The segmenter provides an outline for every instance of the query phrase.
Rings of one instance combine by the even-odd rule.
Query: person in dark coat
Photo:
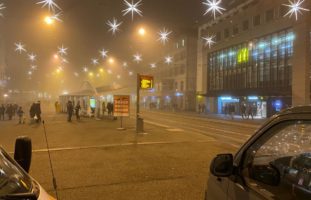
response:
[[[35,112],[36,107],[35,103],[33,103],[30,108],[29,115],[30,113],[30,119],[33,120],[34,120],[35,114],[36,116],[36,110]]]
[[[5,117],[5,108],[3,104],[0,106],[0,120],[4,120],[5,119],[4,115]]]
[[[70,101],[69,100],[67,104],[67,108],[68,120],[67,118],[68,122],[69,122],[73,121],[71,119],[73,114],[74,106],[73,108],[73,103]]]
[[[76,119],[79,120],[80,120],[80,109],[81,111],[80,101],[78,101],[76,106],[75,107],[75,111]]]
[[[17,111],[17,114],[19,118],[19,124],[24,124],[25,122],[23,116],[24,116],[24,112],[22,108],[23,107],[19,107]]]
[[[12,104],[9,104],[8,106],[7,104],[6,113],[8,116],[9,120],[12,120],[13,114],[13,108]]]
[[[41,122],[41,105],[39,100],[35,105],[35,114],[37,117],[37,118],[36,122],[39,123]]]

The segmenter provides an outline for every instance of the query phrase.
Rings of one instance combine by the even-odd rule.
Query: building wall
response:
[[[295,39],[293,45],[293,57],[289,59],[289,63],[293,68],[290,73],[290,80],[289,84],[290,88],[282,87],[283,91],[288,94],[282,94],[284,97],[293,93],[292,99],[293,105],[302,104],[307,104],[309,101],[310,90],[309,76],[310,70],[310,40],[309,33],[310,29],[308,26],[310,23],[310,12],[305,12],[303,16],[299,16],[299,21],[282,17],[289,9],[281,4],[288,4],[288,1],[284,0],[265,1],[259,0],[247,0],[238,2],[237,6],[230,10],[222,16],[214,20],[199,27],[198,34],[199,38],[198,42],[197,89],[198,94],[215,98],[221,94],[211,92],[209,83],[211,83],[210,77],[216,78],[209,74],[209,56],[216,52],[220,52],[224,49],[243,44],[250,44],[254,41],[284,30],[292,30],[295,35]],[[201,38],[207,35],[215,35],[216,44],[209,48],[204,45],[204,42]],[[268,89],[262,89],[262,95],[273,95],[268,93]],[[310,9],[311,3],[306,1],[304,5]],[[216,101],[209,98],[204,98],[204,102]],[[223,94],[232,92],[234,90],[230,89],[226,91],[222,90]],[[216,112],[218,107],[214,105],[212,111]],[[271,92],[278,92],[277,89]],[[251,94],[252,89],[248,91]],[[246,85],[243,89],[247,89]],[[269,73],[272,73],[270,69]]]

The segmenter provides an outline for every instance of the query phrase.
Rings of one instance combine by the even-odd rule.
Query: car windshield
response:
[[[9,158],[7,154],[2,150],[0,152],[0,196],[3,196],[11,194],[23,193],[27,193],[31,191],[32,187],[32,182],[29,176],[24,173],[16,164],[12,162],[11,158]]]

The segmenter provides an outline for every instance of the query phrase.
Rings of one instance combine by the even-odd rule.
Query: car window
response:
[[[261,138],[251,146],[248,150],[244,161],[242,173],[248,186],[264,196],[273,199],[291,200],[298,199],[311,199],[311,121],[293,121],[282,123],[274,127],[270,130]]]
[[[4,196],[10,194],[27,193],[31,191],[32,190],[32,186],[30,178],[14,164],[8,156],[2,151],[0,151],[0,196]]]

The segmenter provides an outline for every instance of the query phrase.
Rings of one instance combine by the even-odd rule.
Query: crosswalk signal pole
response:
[[[140,118],[140,83],[141,85],[140,79],[140,75],[138,72],[137,77],[137,92],[136,109],[136,132],[138,133],[142,133],[143,131],[143,120],[144,119]]]

